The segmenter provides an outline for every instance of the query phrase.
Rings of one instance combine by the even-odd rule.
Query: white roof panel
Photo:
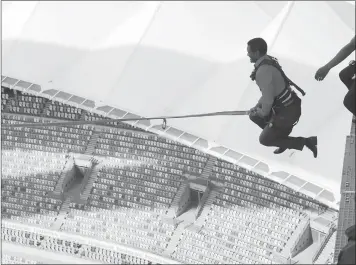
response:
[[[338,191],[341,177],[345,138],[349,131],[351,115],[344,108],[342,103],[346,90],[338,78],[338,71],[346,65],[351,57],[330,72],[329,76],[322,82],[316,82],[313,77],[317,69],[333,57],[337,51],[356,34],[350,23],[355,20],[355,13],[350,11],[350,5],[340,1],[329,3],[324,1],[266,2],[243,1],[231,2],[156,2],[105,2],[68,2],[12,2],[3,9],[2,75],[16,78],[41,85],[43,90],[56,89],[123,110],[139,116],[176,115],[229,110],[245,110],[254,105],[260,96],[257,86],[250,80],[249,76],[253,68],[246,55],[246,43],[251,38],[259,36],[265,37],[270,46],[269,53],[277,57],[290,78],[305,90],[307,94],[303,99],[303,116],[291,135],[296,136],[319,135],[319,157],[315,160],[310,151],[296,152],[290,157],[290,152],[277,156],[273,154],[273,148],[262,147],[257,140],[260,130],[245,117],[218,117],[169,120],[169,125],[179,130],[217,143],[269,164],[273,168],[310,180],[314,183]]]

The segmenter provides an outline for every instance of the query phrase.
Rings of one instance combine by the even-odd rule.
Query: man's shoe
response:
[[[286,151],[288,149],[286,148],[279,148],[281,147],[277,148],[274,152],[274,154],[280,154]]]
[[[316,158],[318,154],[317,143],[317,137],[310,137],[306,139],[305,146],[312,151],[315,158]]]

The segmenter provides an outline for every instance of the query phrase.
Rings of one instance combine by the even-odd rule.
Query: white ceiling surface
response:
[[[307,92],[303,100],[303,115],[292,136],[306,136],[319,135],[319,157],[315,160],[309,150],[296,151],[291,158],[288,152],[279,156],[273,155],[273,149],[261,146],[258,140],[260,129],[249,121],[246,116],[169,120],[169,125],[205,139],[213,140],[232,149],[269,163],[275,170],[286,169],[290,172],[338,193],[341,177],[345,143],[345,138],[349,131],[351,116],[342,105],[343,98],[347,90],[338,79],[338,71],[346,66],[351,57],[330,72],[329,76],[322,82],[316,82],[313,77],[317,69],[331,59],[341,47],[350,41],[354,34],[355,12],[349,3],[339,1],[329,2],[298,1],[293,3],[283,2],[255,2],[251,1],[227,2],[103,2],[13,2],[3,10],[2,75],[8,76],[39,84],[45,89],[55,88],[94,100],[100,100],[107,104],[143,116],[188,114],[229,110],[245,110],[255,105],[260,96],[259,90],[249,77],[253,67],[246,55],[246,42],[252,37],[263,36],[270,45],[269,54],[278,57],[288,76]]]

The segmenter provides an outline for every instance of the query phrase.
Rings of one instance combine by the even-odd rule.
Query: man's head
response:
[[[250,58],[250,60],[252,63],[256,63],[258,59],[267,54],[267,44],[264,39],[260,38],[255,38],[248,41],[247,46],[247,54]]]

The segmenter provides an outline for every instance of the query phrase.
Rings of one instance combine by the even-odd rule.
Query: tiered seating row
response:
[[[59,118],[57,119],[75,120],[79,120],[81,117],[82,113],[82,109],[77,108],[60,102],[55,101],[51,101],[48,107],[45,111],[45,115],[48,117]]]
[[[12,97],[9,101],[9,105],[8,110],[10,113],[20,113],[24,114],[41,115],[42,111],[45,106],[48,99],[34,96],[30,94],[26,93],[22,93],[17,95],[13,99]]]
[[[6,105],[9,101],[9,99],[13,97],[13,95],[12,90],[11,92],[8,88],[2,87],[1,88],[1,108],[2,112],[4,110]]]
[[[217,234],[210,230],[204,229],[197,233],[186,230],[180,242],[182,242],[172,256],[183,262],[188,262],[190,258],[196,261],[192,263],[198,263],[201,261],[212,264],[255,264],[258,259],[258,256],[250,250],[254,248],[253,244],[248,244],[240,240],[237,241],[236,244],[231,242],[232,236],[222,236]],[[262,258],[261,256],[260,261],[262,263],[269,264],[274,263],[268,258]],[[229,239],[231,241],[225,241]]]
[[[102,176],[100,176],[97,183],[94,184],[95,187],[101,189],[101,191],[97,190],[98,194],[93,190],[94,194],[102,195],[106,195],[116,197],[122,197],[126,195],[132,195],[138,197],[136,201],[140,201],[140,199],[144,199],[152,201],[159,201],[169,205],[173,199],[174,193],[168,192],[161,190],[141,185],[132,184],[124,182],[120,182],[112,179],[111,180]],[[114,175],[111,176],[114,177]]]
[[[267,224],[261,220],[252,223],[250,219],[239,218],[238,216],[234,218],[222,219],[227,217],[227,215],[223,210],[219,212],[212,212],[212,216],[207,222],[204,228],[209,229],[222,233],[226,235],[233,235],[237,237],[235,240],[230,240],[231,242],[236,243],[238,238],[243,237],[246,243],[251,243],[255,244],[255,249],[252,250],[260,253],[264,253],[267,251],[269,256],[271,254],[270,250],[274,250],[280,252],[285,245],[287,241],[282,234],[278,233],[264,227],[260,227],[259,221],[260,221],[262,225]],[[267,234],[268,230],[272,233],[269,235]]]
[[[50,153],[35,151],[23,151],[2,150],[2,181],[1,185],[2,191],[2,218],[16,220],[23,223],[30,223],[49,227],[54,221],[62,204],[62,200],[53,199],[47,197],[48,192],[53,191],[58,180],[64,168],[68,158],[65,154],[57,153]]]
[[[118,264],[152,264],[150,261],[132,256],[120,253],[110,250],[98,247],[85,244],[80,244],[77,242],[63,240],[47,236],[43,236],[35,233],[6,228],[2,227],[2,240],[20,244],[28,246],[35,246],[38,248],[67,254],[78,257],[82,257],[107,263]]]
[[[12,256],[2,253],[2,261],[1,259],[2,264],[43,264],[43,263],[33,260],[27,259],[27,258]]]
[[[99,172],[99,176],[105,179],[106,184],[116,185],[117,182],[124,182],[128,184],[135,184],[147,187],[148,188],[154,188],[158,190],[164,190],[168,192],[176,192],[181,182],[169,179],[169,174],[166,173],[162,174],[158,174],[162,172],[155,172],[155,175],[161,175],[158,177],[153,177],[152,174],[143,174],[137,173],[134,169],[138,170],[140,168],[133,168],[133,171],[117,169],[117,173],[110,173],[109,170],[104,170],[101,172]],[[175,196],[171,193],[167,193],[168,197]],[[147,172],[151,171],[146,168]],[[111,172],[116,172],[114,171],[110,171]]]
[[[33,115],[42,116],[50,118],[69,120],[80,120],[84,114],[84,119],[92,121],[93,120],[104,119],[104,117],[95,113],[90,113],[82,109],[71,106],[57,101],[53,101],[46,98],[35,96],[28,93],[15,90],[11,90],[2,86],[2,93],[1,110],[5,109],[6,104],[8,104],[8,109],[4,110],[7,112],[21,114]],[[120,128],[129,130],[144,131],[143,129],[137,128],[125,123],[119,122],[111,122],[106,125],[111,126],[116,128]]]
[[[279,183],[270,180],[254,172],[249,171],[236,165],[217,160],[217,161],[213,170],[213,177],[221,181],[234,182],[240,185],[243,185],[255,188],[265,191],[271,194],[271,196],[278,197],[282,199],[288,200],[290,207],[298,211],[302,211],[308,208],[308,207],[317,210],[324,210],[328,208],[319,202],[301,193],[299,193]]]
[[[17,146],[21,147],[26,144],[37,145],[37,150],[42,148],[46,149],[51,148],[57,148],[64,152],[72,151],[73,152],[84,153],[86,149],[93,131],[92,132],[92,127],[87,126],[75,127],[52,127],[51,129],[43,128],[2,128],[2,140],[5,146],[11,146],[12,142],[16,142]],[[3,122],[8,124],[13,122],[14,119],[3,118]],[[22,122],[27,121],[23,118],[17,117],[18,121]]]
[[[143,157],[156,160],[157,163],[161,162],[161,164],[181,170],[185,170],[197,174],[201,174],[207,160],[208,155],[200,155],[200,151],[185,147],[181,147],[176,144],[171,144],[149,139],[154,137],[125,131],[117,132],[114,134],[107,132],[113,132],[113,130],[103,130],[104,134],[102,134],[98,141],[96,153],[98,155],[118,156],[119,157],[129,159],[137,159]],[[181,153],[185,151],[187,153]]]
[[[72,208],[78,205],[71,204],[71,211],[67,219],[61,229],[65,231],[98,238],[105,240],[109,240],[155,252],[158,253],[162,253],[167,246],[173,233],[175,226],[162,223],[157,218],[147,212],[145,213],[138,210],[134,211],[133,209],[129,210],[122,207],[109,210],[92,207],[89,203],[84,207],[92,212],[87,212]],[[107,204],[108,209],[112,208]]]
[[[122,122],[113,121],[106,124],[108,126],[112,126],[116,128],[120,128],[122,129],[140,131],[145,132],[145,130],[138,128]],[[102,115],[96,114],[97,113],[86,112],[86,116],[85,114],[84,119],[86,121],[93,121],[106,119],[110,119],[111,118],[106,118]]]

